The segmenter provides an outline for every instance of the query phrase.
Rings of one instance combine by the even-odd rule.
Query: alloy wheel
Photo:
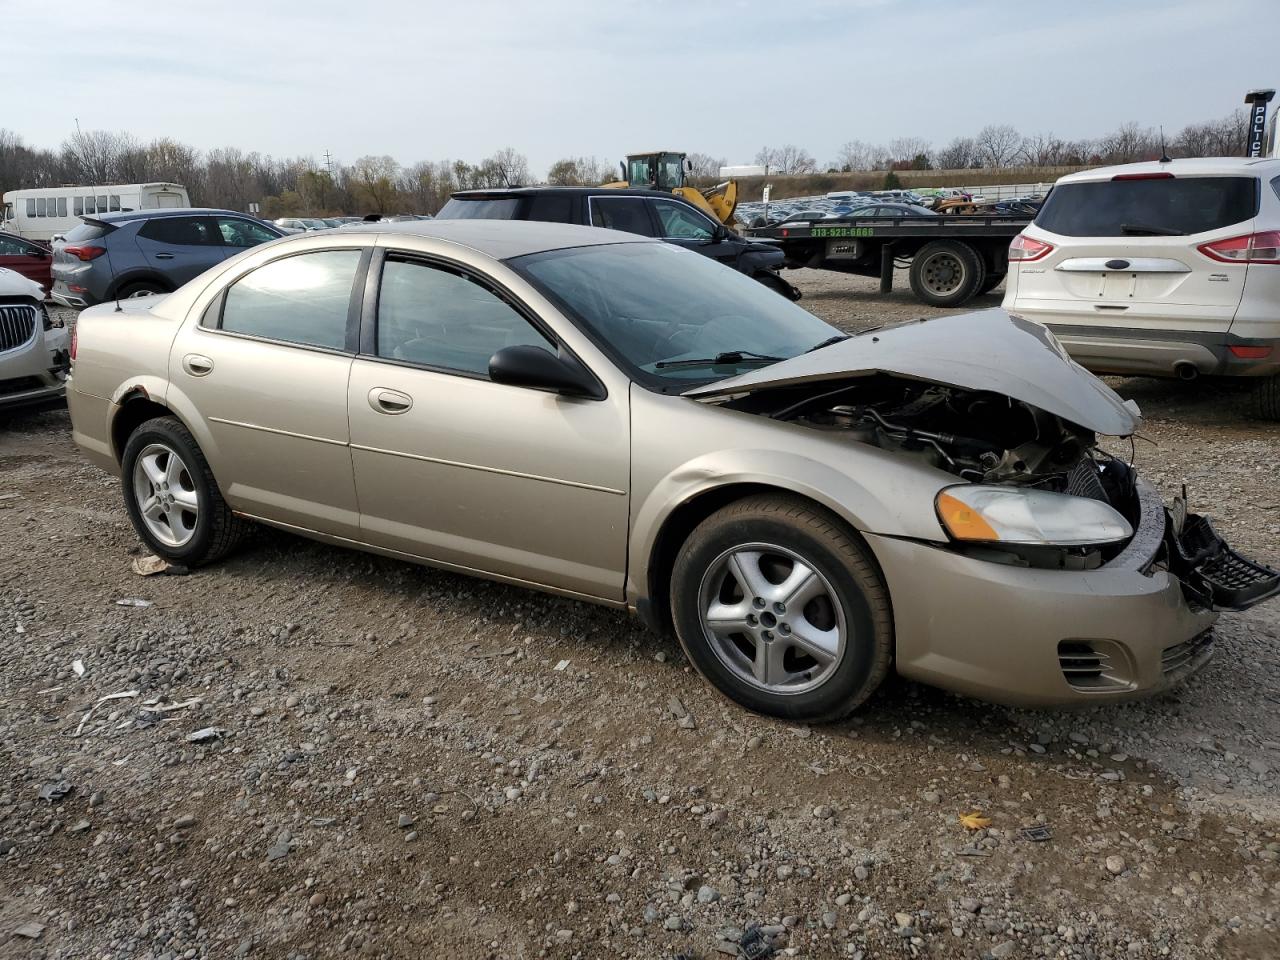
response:
[[[773,694],[798,694],[823,684],[840,664],[847,640],[846,618],[837,594],[828,579],[810,563],[790,549],[773,544],[753,543],[729,548],[712,563],[702,579],[699,590],[699,609],[705,638],[718,658],[743,682]]]
[[[133,471],[133,488],[138,510],[147,529],[158,541],[169,547],[183,547],[194,536],[199,514],[199,497],[189,468],[173,449],[163,444],[154,443],[146,446],[136,458]]]

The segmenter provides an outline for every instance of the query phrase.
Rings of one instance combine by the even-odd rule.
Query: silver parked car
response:
[[[83,312],[69,396],[75,440],[94,462],[121,475],[125,507],[147,547],[173,561],[197,565],[226,555],[253,519],[322,540],[632,610],[659,629],[673,626],[693,664],[725,694],[758,711],[807,720],[838,717],[865,701],[889,670],[955,690],[1011,703],[1082,704],[1149,693],[1175,685],[1209,660],[1217,608],[1248,606],[1280,591],[1280,576],[1233,553],[1203,518],[1167,509],[1129,465],[1099,450],[1097,435],[1132,435],[1138,413],[1068,357],[1044,327],[994,310],[848,337],[744,275],[679,247],[615,231],[542,222],[440,221],[366,225],[285,239],[225,262],[172,294]]]
[[[51,317],[44,305],[44,291],[39,284],[12,270],[0,267],[0,412],[61,404],[65,390],[65,379],[69,361],[67,330],[61,321]]]

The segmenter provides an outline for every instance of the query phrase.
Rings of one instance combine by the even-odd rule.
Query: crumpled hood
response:
[[[882,374],[893,375],[976,391],[990,391],[1019,400],[1099,434],[1128,437],[1138,429],[1141,419],[1135,403],[1123,401],[1113,390],[1070,358],[1060,343],[1045,327],[999,309],[994,309],[918,321],[857,335],[833,345],[730,378],[687,390],[684,396],[702,398],[748,393],[761,389]]]

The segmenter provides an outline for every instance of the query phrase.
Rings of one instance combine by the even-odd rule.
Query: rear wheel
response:
[[[117,293],[117,299],[127,299],[138,298],[165,293],[166,291],[161,285],[153,281],[138,281],[123,286]]]
[[[674,566],[671,584],[673,618],[680,641],[694,667],[726,696],[757,712],[800,721],[832,720],[852,712],[871,695],[889,670],[892,645],[892,625],[887,591],[863,543],[833,517],[797,497],[754,496],[725,507],[702,523],[686,541]]]
[[[1259,380],[1253,387],[1253,413],[1257,418],[1267,420],[1280,421],[1280,374]]]
[[[250,525],[234,515],[221,496],[209,466],[191,433],[174,417],[158,417],[142,423],[128,439],[122,460],[122,485],[127,512],[139,536],[155,554],[175,563],[193,567],[221,558],[240,542]]]
[[[926,244],[912,259],[909,275],[910,286],[917,298],[931,305],[941,307],[956,307],[965,303],[980,291],[986,279],[986,270],[981,258],[971,246],[959,241],[942,240]]]

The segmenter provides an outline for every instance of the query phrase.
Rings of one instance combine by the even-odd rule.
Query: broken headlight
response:
[[[1098,500],[1030,488],[970,484],[949,487],[939,492],[934,503],[943,528],[957,541],[1025,545],[1082,546],[1112,543],[1128,539],[1134,533],[1129,522],[1111,506]]]

